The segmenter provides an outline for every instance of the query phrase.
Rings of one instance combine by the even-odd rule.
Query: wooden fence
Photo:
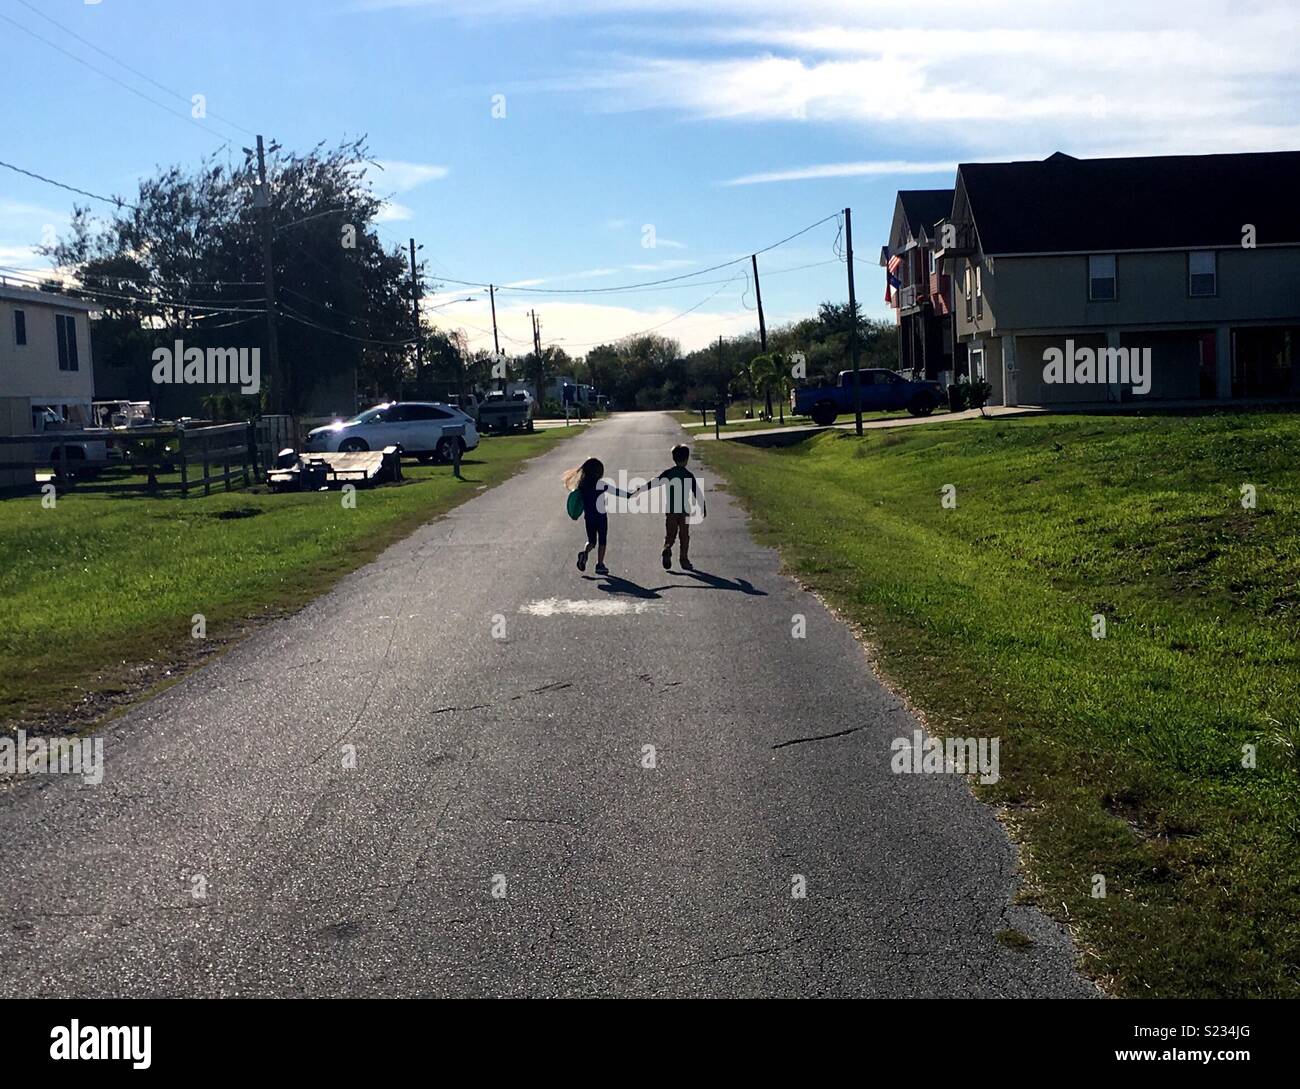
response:
[[[210,494],[212,484],[224,484],[225,490],[230,491],[232,483],[238,476],[243,487],[256,480],[258,455],[254,425],[250,423],[231,423],[178,431],[179,447],[180,492],[184,498],[191,488],[202,487],[205,495]],[[202,466],[202,476],[196,480],[189,476],[190,466]],[[219,474],[213,472],[219,464],[223,468]]]
[[[151,492],[179,491],[182,498],[201,488],[206,496],[215,484],[230,491],[234,485],[247,486],[264,476],[268,462],[260,459],[254,423],[231,423],[185,428],[171,426],[140,428],[118,431],[56,431],[0,437],[0,471],[32,472],[32,484],[38,470],[52,469],[63,490],[94,479],[97,490],[140,490],[138,476],[145,475],[144,488]],[[122,459],[52,456],[48,451],[73,450],[83,455],[111,444],[122,451]],[[109,482],[102,474],[117,467],[129,470],[128,478]]]

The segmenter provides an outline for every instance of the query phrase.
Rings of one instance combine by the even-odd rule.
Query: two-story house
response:
[[[86,426],[92,421],[93,375],[89,314],[98,308],[92,304],[58,294],[0,283],[0,436],[30,435],[48,420],[63,420],[68,427]],[[30,471],[0,469],[0,488],[31,482]],[[20,461],[31,455],[27,446],[0,446],[0,461]]]
[[[957,340],[954,318],[954,300],[952,279],[935,257],[936,226],[951,217],[953,189],[900,191],[897,196],[888,245],[882,248],[881,265],[887,269],[888,300],[896,310],[899,344],[899,371],[919,379],[951,381],[965,372],[966,347]]]
[[[1119,401],[1293,397],[1300,394],[1300,151],[1219,155],[1080,160],[1058,153],[1043,161],[966,164],[959,166],[950,219],[936,228],[935,260],[954,278],[958,340],[968,347],[972,373],[982,374],[993,387],[992,404],[1025,405]],[[1128,382],[1091,381],[1062,381],[1056,353],[1084,351],[1116,358],[1116,348],[1147,354],[1151,376],[1145,393]]]

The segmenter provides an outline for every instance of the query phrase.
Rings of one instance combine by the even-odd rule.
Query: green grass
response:
[[[777,415],[772,420],[744,419],[742,407],[739,414],[734,411],[729,412],[728,418],[729,422],[718,429],[723,434],[750,430],[775,429],[782,427],[813,427],[815,423],[807,416],[793,416],[787,411],[783,422]],[[912,418],[904,410],[888,412],[864,412],[864,422],[883,420],[906,420]],[[699,424],[701,414],[682,411],[671,413],[681,423]],[[708,426],[689,429],[688,433],[695,434],[706,433],[712,435],[714,431],[712,412],[710,413]],[[853,413],[849,412],[838,417],[834,424],[841,425],[853,422]],[[940,407],[935,410],[935,417],[948,413],[947,407]]]
[[[1008,823],[1024,845],[1029,882],[1025,896],[1073,927],[1085,954],[1083,967],[1115,993],[1133,996],[1300,996],[1300,552],[1300,419],[1290,415],[1241,413],[1177,418],[1056,417],[974,421],[853,436],[835,431],[783,451],[713,443],[705,451],[800,578],[864,628],[888,676],[905,689],[939,734],[1001,737],[1001,781],[980,794],[1003,807]],[[1241,484],[1257,488],[1258,508],[1242,509]],[[940,492],[955,484],[957,507],[944,510]],[[1106,617],[1106,638],[1092,637],[1093,614]],[[1245,745],[1257,745],[1257,767],[1242,767]],[[1106,897],[1092,897],[1094,873],[1105,877]]]
[[[58,498],[55,509],[42,509],[39,496],[0,499],[0,722],[62,711],[90,694],[128,691],[141,663],[184,659],[192,651],[191,616],[205,615],[209,640],[238,631],[247,621],[297,608],[421,524],[513,475],[525,459],[543,452],[577,431],[561,429],[485,440],[462,464],[463,481],[455,480],[449,467],[403,464],[405,484],[357,490],[355,509],[343,509],[339,492],[270,494],[263,490],[215,492],[210,497],[152,498],[73,491]]]

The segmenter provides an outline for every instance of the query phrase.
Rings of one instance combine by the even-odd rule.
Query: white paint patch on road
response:
[[[549,598],[531,602],[521,607],[520,611],[530,615],[539,616],[572,615],[598,617],[644,613],[652,604],[646,601],[602,600],[578,600]]]

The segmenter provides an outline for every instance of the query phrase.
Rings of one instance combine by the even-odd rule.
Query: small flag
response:
[[[889,257],[887,263],[887,279],[885,297],[886,304],[893,305],[892,292],[901,287],[900,273],[902,265],[902,257],[896,254]]]

